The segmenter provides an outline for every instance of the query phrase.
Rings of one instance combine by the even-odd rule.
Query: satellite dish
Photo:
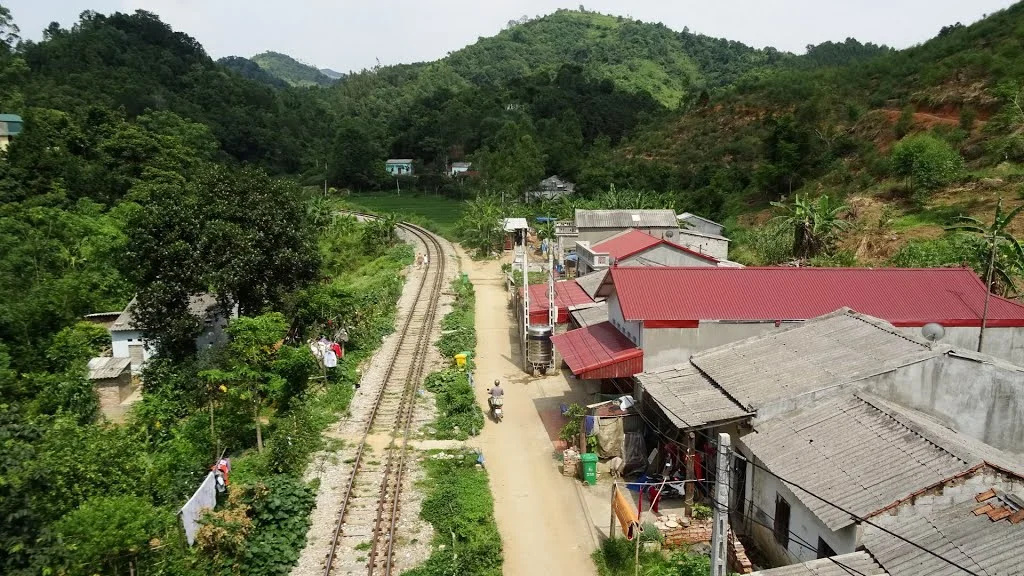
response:
[[[674,232],[671,230],[667,230],[665,233],[665,237],[670,238],[674,236]]]
[[[945,331],[944,327],[937,323],[928,323],[922,327],[921,331],[924,338],[931,342],[935,342],[941,340],[945,335]]]

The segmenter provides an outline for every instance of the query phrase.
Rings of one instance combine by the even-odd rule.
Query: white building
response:
[[[450,164],[449,172],[449,176],[454,177],[467,172],[471,169],[472,164],[469,162],[454,162]]]
[[[154,355],[154,349],[145,339],[141,328],[136,325],[132,310],[137,301],[133,299],[108,329],[111,333],[113,358],[130,358],[132,373],[139,373],[148,359]],[[190,311],[193,315],[201,319],[203,323],[202,331],[196,339],[196,345],[199,350],[206,349],[224,340],[226,336],[224,331],[229,321],[224,316],[213,294],[202,294],[191,298]],[[236,304],[229,318],[237,317],[238,309]]]

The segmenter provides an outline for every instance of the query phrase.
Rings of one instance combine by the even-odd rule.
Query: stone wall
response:
[[[699,520],[681,519],[673,514],[658,521],[656,525],[664,536],[664,547],[668,549],[683,548],[699,544],[709,544],[712,539],[713,519]],[[730,530],[727,548],[727,559],[730,572],[741,574],[748,574],[752,572],[752,565],[745,552],[743,545]]]

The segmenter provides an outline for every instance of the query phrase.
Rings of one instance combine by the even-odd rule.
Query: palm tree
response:
[[[1021,244],[1008,230],[1011,223],[1024,209],[1024,204],[1004,213],[1001,205],[1002,199],[998,198],[993,221],[987,224],[976,218],[965,216],[958,217],[960,223],[946,229],[980,234],[984,237],[988,259],[985,269],[985,283],[987,288],[982,317],[977,350],[981,353],[987,320],[990,296],[994,288],[993,277],[997,275],[1004,287],[1004,294],[1011,290],[1016,290],[1016,284],[1013,277],[1014,272],[1020,273],[1024,259],[1024,249]],[[1010,266],[1000,266],[996,256],[1001,253],[1009,258],[1000,259]]]
[[[811,258],[831,249],[839,233],[850,225],[840,217],[849,210],[848,206],[834,202],[825,194],[814,200],[797,193],[791,204],[785,203],[785,198],[780,202],[771,202],[772,206],[783,209],[786,213],[776,217],[794,229],[793,255],[801,259]]]

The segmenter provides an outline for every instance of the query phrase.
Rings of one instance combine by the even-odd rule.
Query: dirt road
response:
[[[563,377],[557,376],[532,380],[519,367],[519,351],[512,343],[516,329],[508,307],[508,297],[498,262],[474,262],[464,257],[464,270],[468,271],[476,292],[477,363],[476,390],[478,400],[486,411],[486,391],[497,377],[505,389],[505,419],[497,425],[489,421],[477,441],[483,450],[495,501],[495,512],[504,547],[504,574],[511,576],[535,576],[539,569],[568,576],[597,574],[590,555],[594,548],[594,541],[572,479],[561,477],[550,438],[540,414],[552,414],[561,402],[574,399]]]

